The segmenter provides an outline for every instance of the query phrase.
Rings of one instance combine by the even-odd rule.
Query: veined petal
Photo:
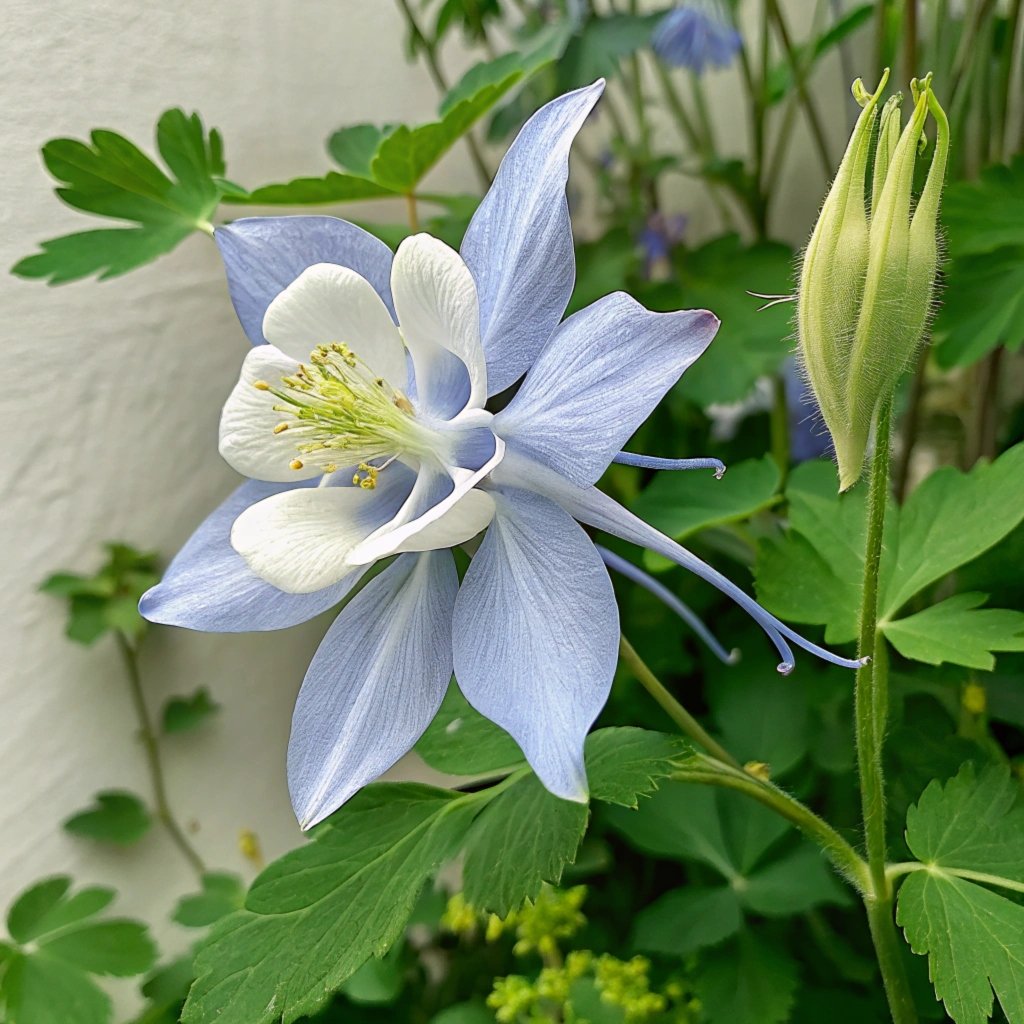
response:
[[[335,584],[361,564],[350,560],[352,550],[382,525],[393,519],[413,489],[414,473],[397,463],[381,475],[375,489],[367,490],[360,487],[322,487],[285,490],[253,505],[238,515],[231,530],[231,544],[256,574],[279,589],[292,594],[312,593]]]
[[[320,344],[345,343],[379,376],[384,378],[397,388],[404,388],[407,380],[407,365],[405,351],[399,332],[383,301],[367,280],[348,268],[322,263],[307,268],[270,303],[263,321],[263,333],[269,343],[299,362],[308,360],[313,349]]]
[[[219,449],[222,456],[236,471],[251,478],[273,482],[295,482],[321,475],[323,470],[312,464],[296,470],[290,467],[297,455],[294,438],[285,431],[275,434],[273,429],[285,417],[273,408],[280,402],[269,390],[258,388],[257,383],[276,382],[298,370],[298,363],[271,345],[259,345],[247,352],[238,381],[225,404],[220,421]]]
[[[473,275],[478,290],[489,393],[494,394],[507,388],[527,370],[562,318],[575,282],[575,265],[568,206],[565,193],[570,145],[603,91],[603,79],[590,86],[569,93],[546,104],[528,120],[505,155],[493,183],[469,225],[460,251]]]
[[[477,497],[470,498],[473,488],[499,464],[504,454],[504,443],[487,428],[479,427],[465,432],[460,442],[454,443],[448,455],[455,463],[441,468],[426,464],[422,465],[415,485],[405,503],[392,520],[353,548],[348,557],[350,564],[366,564],[397,552],[422,550],[435,546],[435,540],[445,541],[443,547],[461,543],[475,535],[489,522],[492,513],[486,502]]]
[[[348,267],[370,282],[389,310],[393,312],[390,290],[391,251],[382,241],[355,225],[341,219],[327,216],[246,217],[216,229],[214,237],[224,262],[231,299],[242,326],[253,345],[264,344],[263,320],[270,303],[308,267],[322,262]]]
[[[588,792],[583,757],[584,738],[608,697],[615,668],[619,639],[618,612],[607,570],[588,536],[561,507],[539,495],[516,489],[494,491],[496,516],[466,573],[456,602],[453,625],[455,675],[465,696],[477,710],[507,730],[516,739],[539,778],[552,793],[567,799],[585,802]]]
[[[313,659],[300,690],[294,712],[288,754],[288,781],[293,806],[302,828],[309,828],[325,818],[364,786],[389,768],[414,745],[439,709],[452,674],[451,625],[458,579],[451,553],[440,551],[421,555],[403,555],[365,586],[339,614]]]
[[[205,519],[171,563],[160,582],[144,594],[139,605],[140,614],[149,621],[207,632],[232,633],[283,629],[308,620],[340,602],[365,572],[365,568],[355,569],[332,586],[313,594],[286,594],[255,575],[230,544],[231,525],[245,509],[282,490],[282,486],[248,480]]]
[[[495,430],[505,439],[578,484],[594,483],[676,380],[708,348],[720,321],[708,311],[651,312],[624,293],[611,294],[573,315],[560,326],[529,371],[513,401],[495,417]]]
[[[482,408],[487,396],[486,368],[480,336],[480,319],[476,288],[472,276],[459,254],[439,240],[424,233],[404,239],[396,252],[392,269],[391,284],[402,334],[411,354],[415,368],[417,396],[420,406],[442,418],[448,419],[467,408]]]
[[[594,486],[578,486],[551,469],[510,446],[494,477],[495,485],[527,487],[555,501],[574,518],[590,526],[660,554],[710,583],[740,606],[761,626],[780,654],[779,671],[787,675],[795,666],[786,638],[818,658],[843,667],[856,669],[863,664],[863,660],[842,658],[808,640],[763,609],[754,599],[716,570],[639,518]]]

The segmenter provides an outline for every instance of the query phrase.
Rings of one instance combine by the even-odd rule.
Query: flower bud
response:
[[[804,255],[797,304],[798,334],[803,365],[833,440],[839,468],[841,491],[851,487],[860,476],[872,423],[881,404],[890,400],[900,375],[908,368],[921,341],[930,314],[938,256],[937,219],[949,141],[948,122],[930,87],[931,77],[911,84],[915,105],[907,126],[900,135],[899,97],[888,100],[878,118],[878,102],[888,77],[886,70],[876,91],[869,94],[858,79],[853,90],[863,108]],[[936,145],[923,191],[914,206],[912,193],[915,163],[929,112],[937,124]],[[872,147],[875,151],[870,197],[867,193],[867,169]]]

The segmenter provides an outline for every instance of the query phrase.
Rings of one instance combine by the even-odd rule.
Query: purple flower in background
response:
[[[813,390],[798,367],[795,358],[788,358],[783,368],[783,376],[790,434],[790,454],[793,461],[798,463],[830,454],[832,450],[831,437],[824,424]]]
[[[550,102],[527,122],[505,157],[457,252],[427,235],[413,235],[393,254],[382,242],[346,221],[320,216],[247,218],[216,230],[233,303],[252,345],[222,416],[220,446],[225,459],[250,479],[206,519],[139,607],[150,621],[220,632],[280,629],[311,618],[348,596],[377,561],[394,556],[339,612],[309,667],[295,707],[288,757],[289,788],[301,825],[314,825],[394,764],[418,739],[439,708],[453,672],[469,703],[514,736],[545,787],[565,799],[586,800],[583,740],[608,697],[617,657],[620,620],[606,566],[581,522],[659,552],[703,577],[739,603],[762,625],[789,670],[793,656],[785,638],[829,660],[852,666],[798,636],[717,572],[620,506],[593,485],[613,460],[656,468],[694,468],[694,461],[667,461],[619,452],[621,447],[713,338],[719,323],[709,311],[651,313],[624,293],[611,294],[562,321],[576,275],[565,189],[570,145],[604,88],[601,81]],[[485,530],[461,585],[450,548]],[[483,403],[523,378],[514,398],[495,415]]]
[[[729,66],[742,45],[742,38],[718,0],[689,0],[670,11],[658,24],[652,38],[652,47],[661,59],[672,66],[688,68],[697,74],[702,74],[707,65],[722,68]]]
[[[686,216],[681,214],[667,215],[661,212],[655,212],[650,215],[637,240],[644,257],[644,276],[650,279],[660,272],[667,269],[672,248],[683,239],[687,222]]]

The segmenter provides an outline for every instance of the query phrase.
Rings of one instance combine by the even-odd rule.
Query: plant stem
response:
[[[743,772],[740,762],[707,733],[697,720],[676,700],[646,664],[624,635],[620,639],[620,657],[630,669],[636,678],[683,733],[710,753],[721,762],[735,770]]]
[[[125,667],[131,698],[136,714],[151,781],[156,813],[172,840],[197,875],[202,876],[206,869],[203,860],[189,841],[169,805],[158,739],[145,700],[136,648],[124,634],[116,632],[117,642]]]
[[[893,889],[886,872],[885,800],[882,752],[888,705],[888,666],[884,640],[878,632],[879,575],[886,509],[888,501],[891,437],[892,395],[883,400],[878,422],[870,478],[867,515],[867,533],[860,626],[859,655],[873,659],[857,671],[855,687],[855,727],[862,807],[870,886],[863,896],[870,930],[894,1024],[916,1024],[917,1017],[903,965],[902,952],[893,917]]]
[[[408,0],[395,0],[406,22],[409,31],[415,42],[423,51],[428,70],[439,92],[444,95],[449,92],[450,87],[442,70],[438,59],[436,42],[429,39],[419,26]],[[478,144],[471,131],[467,131],[464,137],[472,162],[484,189],[490,188],[491,175]]]
[[[833,176],[833,164],[829,155],[828,147],[820,117],[806,86],[807,71],[801,65],[790,35],[788,26],[777,0],[767,0],[769,15],[774,25],[793,76],[794,86],[805,113],[815,147],[822,164],[825,177],[827,181]]]
[[[917,75],[917,49],[918,43],[917,2],[904,2],[903,9],[903,29],[902,33],[903,49],[904,81],[908,81]]]
[[[695,758],[696,767],[687,766],[673,777],[681,781],[703,783],[733,789],[744,793],[788,820],[822,848],[838,871],[862,893],[870,888],[870,879],[867,865],[850,844],[829,824],[804,805],[774,784],[758,779],[743,770],[698,753]]]
[[[411,231],[415,233],[419,231],[419,223],[417,201],[415,194],[407,192],[406,197],[407,218]]]

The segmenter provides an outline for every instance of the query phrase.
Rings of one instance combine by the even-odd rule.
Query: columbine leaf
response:
[[[127,791],[107,791],[96,794],[96,807],[71,816],[63,824],[64,829],[73,834],[104,842],[127,846],[136,843],[147,833],[152,824],[150,814],[140,799]]]
[[[15,900],[7,915],[8,930],[18,946],[0,945],[3,952],[0,974],[0,1003],[10,1024],[109,1024],[111,1008],[108,998],[90,979],[89,974],[133,975],[146,971],[154,963],[156,950],[142,923],[114,919],[97,921],[92,919],[114,899],[112,890],[96,887],[86,888],[70,895],[70,879],[63,876],[38,882]]]
[[[113,131],[94,130],[88,143],[70,139],[53,139],[43,147],[42,156],[48,170],[58,182],[57,194],[66,204],[90,214],[133,222],[137,227],[88,231],[42,242],[42,252],[18,262],[11,272],[26,277],[47,278],[51,284],[63,283],[96,273],[103,279],[122,274],[171,250],[192,232],[207,226],[222,194],[214,179],[225,172],[220,134],[213,128],[207,136],[198,114],[186,115],[180,108],[166,111],[157,122],[157,147],[172,176],[168,175],[133,143]]]
[[[571,37],[557,64],[558,92],[564,92],[588,84],[601,77],[612,77],[618,72],[620,60],[641,49],[649,46],[652,32],[663,12],[637,15],[621,13],[604,16],[591,16],[584,23],[579,31]]]
[[[898,894],[897,919],[915,952],[929,957],[929,972],[938,998],[957,1024],[984,1024],[992,1016],[993,990],[1010,1024],[1024,1023],[1024,908],[997,890],[1024,891],[1024,812],[1018,787],[1005,766],[991,766],[978,776],[970,763],[945,785],[933,780],[907,818],[907,841],[912,851],[928,868],[912,873],[903,883]]]
[[[417,753],[436,770],[458,775],[471,775],[507,769],[523,763],[524,757],[516,742],[502,729],[475,711],[464,697],[456,682],[452,680],[440,709],[430,725],[415,747]]]
[[[942,219],[946,229],[951,251],[954,256],[989,252],[1004,246],[1024,246],[1024,154],[1016,156],[1009,165],[995,165],[984,169],[978,180],[952,182],[947,187],[943,198]]]
[[[234,204],[277,205],[306,205],[329,204],[396,196],[395,192],[361,176],[330,171],[324,177],[299,177],[286,182],[265,185],[249,191],[242,190],[224,196],[224,202]]]
[[[260,874],[249,893],[245,909],[218,922],[196,957],[197,980],[190,993],[182,1019],[190,1024],[217,1019],[218,1024],[266,1024],[282,1019],[287,1023],[319,1009],[370,956],[382,956],[401,933],[421,887],[441,861],[452,855],[478,808],[474,797],[413,784],[377,784],[362,791],[318,830],[313,842],[284,856]]]
[[[695,980],[695,987],[710,1024],[780,1024],[788,1019],[794,1002],[798,979],[797,963],[780,944],[746,929],[737,939],[718,948],[707,955]]]
[[[333,159],[346,171],[363,178],[372,179],[370,164],[382,140],[393,130],[394,126],[387,125],[382,127],[371,124],[360,124],[340,129],[332,134],[328,140],[328,150]]]
[[[168,700],[163,709],[163,729],[165,733],[173,733],[187,731],[195,728],[220,711],[221,705],[214,701],[206,687],[200,687],[189,697],[173,697]]]
[[[953,260],[946,270],[943,297],[933,330],[936,360],[943,369],[973,364],[1001,343],[1015,350],[1024,342],[1024,247],[1019,245]]]
[[[770,455],[761,459],[749,460],[733,465],[720,480],[714,480],[710,472],[679,472],[658,474],[633,503],[633,511],[659,530],[677,540],[708,527],[745,518],[771,504],[779,484],[780,476],[777,464]],[[644,563],[653,569],[669,568],[674,564],[657,556],[645,554]]]
[[[898,542],[894,557],[887,558],[882,567],[882,618],[891,618],[911,598],[921,590],[987,550],[1024,520],[1024,444],[1018,444],[990,464],[978,464],[966,475],[949,466],[934,472],[914,490],[900,512]]]
[[[467,838],[463,880],[465,897],[472,906],[504,916],[528,899],[535,899],[544,882],[558,884],[565,866],[573,863],[587,824],[588,807],[551,796],[533,775],[528,775],[500,794],[475,822]],[[636,728],[611,728],[589,735],[584,749],[592,799],[635,809],[640,798],[655,791],[658,781],[671,773],[690,749],[678,738]]]
[[[238,876],[227,872],[207,872],[202,875],[200,892],[182,897],[179,901],[172,915],[172,920],[187,927],[206,927],[229,914],[242,908],[245,900],[245,887]]]
[[[534,775],[528,775],[498,796],[473,825],[466,842],[466,857],[463,869],[463,888],[466,899],[475,908],[505,916],[528,899],[535,899],[545,881],[558,884],[565,866],[574,861],[587,824],[588,812],[586,805],[566,801],[549,794]]]
[[[897,651],[905,657],[934,665],[949,663],[989,671],[995,667],[994,651],[1024,651],[1024,612],[981,608],[987,596],[975,592],[955,596],[911,616],[881,625],[882,630]]]
[[[636,951],[680,957],[686,956],[703,947],[715,945],[738,932],[743,924],[742,911],[734,889],[727,886],[708,888],[697,886],[688,886],[667,893],[639,913],[631,942]]]

